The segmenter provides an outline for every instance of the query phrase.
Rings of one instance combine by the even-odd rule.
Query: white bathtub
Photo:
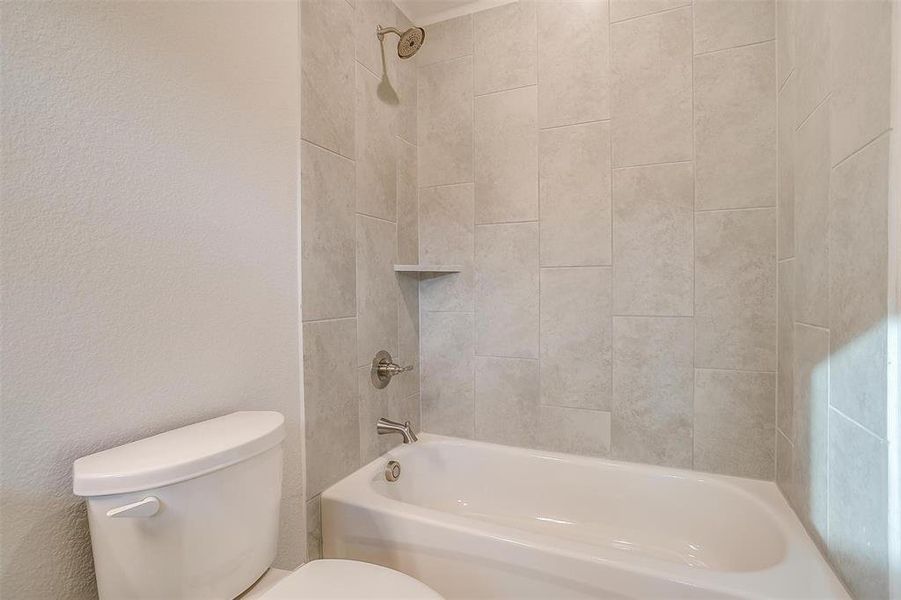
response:
[[[397,569],[421,580],[447,598],[768,598],[849,598],[773,483],[539,451],[534,451],[423,434],[418,443],[397,448],[326,490],[321,496],[324,556],[362,560]],[[403,467],[400,479],[392,484],[384,479],[386,460],[397,459]]]

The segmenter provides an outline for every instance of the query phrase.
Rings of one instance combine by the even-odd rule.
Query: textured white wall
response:
[[[274,409],[285,413],[289,426],[284,521],[280,566],[292,566],[303,557],[301,406],[298,369],[297,240],[298,39],[296,3],[192,3],[58,3],[4,2],[2,9],[2,459],[2,573],[0,595],[5,598],[89,598],[95,595],[87,527],[81,501],[71,494],[70,464],[77,457],[177,426],[240,409]]]

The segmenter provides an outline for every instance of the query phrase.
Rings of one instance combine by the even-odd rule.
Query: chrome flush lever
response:
[[[405,372],[410,371],[414,368],[413,365],[404,366],[400,366],[394,363],[390,354],[383,350],[378,352],[372,362],[371,375],[372,384],[378,389],[384,389],[395,375]]]

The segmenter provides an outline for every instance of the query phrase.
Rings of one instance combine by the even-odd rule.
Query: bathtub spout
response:
[[[377,424],[377,431],[379,435],[398,433],[402,435],[404,444],[414,443],[418,440],[409,421],[403,423],[395,422],[385,418],[380,418]]]

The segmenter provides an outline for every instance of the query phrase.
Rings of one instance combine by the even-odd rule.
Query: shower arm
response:
[[[400,37],[403,32],[394,27],[383,27],[379,24],[377,27],[377,34],[379,39],[382,40],[385,34],[390,33],[394,33]]]

